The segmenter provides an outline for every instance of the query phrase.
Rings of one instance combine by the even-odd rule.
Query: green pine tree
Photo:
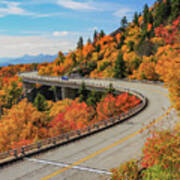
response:
[[[170,20],[172,21],[176,19],[180,14],[180,1],[178,0],[171,0],[171,13]]]
[[[109,88],[107,89],[105,94],[107,94],[105,95],[109,94],[115,95],[115,90],[111,82],[109,85]]]
[[[124,30],[125,30],[125,29],[128,25],[127,17],[125,15],[121,20],[121,29]]]
[[[94,32],[93,39],[94,43],[97,41],[98,33],[96,29]]]
[[[80,37],[78,42],[77,45],[77,49],[83,49],[83,39],[84,38]]]
[[[94,107],[95,109],[98,101],[99,102],[101,98],[101,94],[103,94],[101,92],[91,91],[91,92],[88,97],[87,101],[87,105],[90,106]]]
[[[79,101],[82,102],[86,102],[88,97],[88,91],[84,82],[81,84],[81,86],[78,92],[79,96]]]
[[[101,30],[99,36],[100,39],[105,36],[105,34],[103,30]]]
[[[35,99],[33,105],[34,103],[34,105],[37,109],[39,111],[46,111],[47,109],[48,104],[47,103],[45,98],[42,94],[38,93]]]
[[[125,76],[126,71],[126,67],[125,62],[123,58],[123,54],[121,53],[120,52],[115,63],[114,72],[114,77],[117,78],[124,78]]]
[[[135,25],[139,26],[139,19],[138,21],[139,17],[137,12],[135,12],[134,16],[133,21]]]

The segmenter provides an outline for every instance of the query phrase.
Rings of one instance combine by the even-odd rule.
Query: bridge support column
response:
[[[64,87],[62,87],[61,90],[61,94],[62,100],[68,97],[67,94],[66,88]]]
[[[33,90],[35,85],[30,83],[24,82],[23,83],[23,89],[24,95],[26,98],[28,94]]]
[[[68,98],[73,99],[75,99],[77,94],[77,90],[75,89],[68,88],[62,87],[61,90],[61,95],[62,99]]]

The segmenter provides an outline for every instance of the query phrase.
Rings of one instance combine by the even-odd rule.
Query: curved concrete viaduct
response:
[[[119,166],[119,164],[132,158],[137,158],[141,153],[145,138],[149,135],[146,126],[154,120],[158,128],[164,127],[165,128],[169,127],[169,120],[167,120],[167,116],[171,116],[171,123],[175,123],[176,119],[175,111],[171,108],[167,90],[161,86],[141,83],[137,82],[128,82],[117,80],[115,81],[93,80],[88,79],[85,83],[99,83],[106,84],[112,83],[115,88],[131,88],[143,94],[148,98],[149,102],[148,107],[142,112],[125,122],[80,140],[76,141],[29,158],[25,158],[21,161],[11,164],[0,169],[0,178],[8,180],[36,180],[40,179],[47,180],[45,179],[60,180],[84,180],[105,179],[110,176],[110,169]],[[140,133],[140,129],[145,131]],[[169,115],[167,113],[168,110]]]

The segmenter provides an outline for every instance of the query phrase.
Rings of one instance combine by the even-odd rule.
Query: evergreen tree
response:
[[[76,54],[73,52],[72,51],[71,57],[74,64],[74,66],[77,62],[76,58]]]
[[[139,26],[139,17],[137,12],[135,12],[133,21],[135,25]]]
[[[114,77],[117,78],[124,78],[125,76],[126,71],[126,67],[125,62],[123,58],[123,54],[121,53],[120,52],[115,63],[114,72]]]
[[[88,97],[88,91],[84,82],[81,84],[81,86],[78,92],[79,96],[79,101],[82,102],[86,102]]]
[[[105,36],[105,34],[103,30],[101,30],[99,36],[101,38]]]
[[[171,0],[166,0],[166,2],[160,1],[159,2],[159,3],[155,9],[155,19],[154,17],[155,24],[154,22],[155,26],[156,27],[157,27],[161,25],[162,24],[166,23],[171,13],[172,14],[176,11],[175,9],[178,7],[175,7],[175,8],[174,11],[172,7],[171,9],[171,2],[174,2]],[[175,0],[175,2],[179,2],[177,1]],[[174,5],[177,6],[177,5],[178,4]],[[172,13],[171,11],[172,8]],[[180,12],[180,9],[179,10]],[[179,12],[178,13],[179,15]]]
[[[59,50],[58,56],[59,60],[57,64],[58,65],[60,65],[60,63],[63,63],[65,59],[65,58],[64,54],[60,51]]]
[[[101,48],[101,45],[99,43],[96,47],[95,51],[98,52],[100,52]]]
[[[170,20],[172,21],[176,19],[180,14],[180,1],[178,0],[171,0],[171,13]]]
[[[149,14],[149,8],[147,4],[145,4],[143,12],[143,26],[146,26],[148,22]]]
[[[42,94],[38,93],[35,99],[33,105],[34,103],[34,105],[37,109],[39,111],[43,111],[47,110],[47,107],[48,105],[45,98]]]
[[[94,43],[97,41],[98,33],[96,29],[94,32],[93,39]]]
[[[121,49],[121,47],[122,47],[124,43],[125,37],[123,34],[120,39],[120,42],[118,43],[118,47],[116,48]]]
[[[128,23],[126,16],[124,16],[121,21],[121,29],[123,30],[127,27]]]
[[[90,38],[88,38],[87,42],[90,44],[92,44],[92,42]]]
[[[149,24],[153,24],[154,20],[153,16],[151,11],[149,11],[148,16],[148,22]]]
[[[165,5],[165,11],[164,9],[166,17],[169,17],[171,14],[171,0],[166,0]],[[180,13],[180,8],[179,11]],[[177,6],[176,5],[176,7],[177,7]]]
[[[134,45],[135,45],[134,41],[130,41],[127,43],[128,49],[129,47],[129,52],[134,51]]]
[[[83,39],[84,38],[80,37],[78,42],[77,45],[77,49],[81,49],[82,51],[83,47]]]
[[[111,82],[109,85],[109,88],[107,89],[105,94],[107,94],[105,95],[109,94],[115,95],[115,90]]]
[[[90,95],[88,96],[87,103],[88,106],[93,106],[95,109],[98,101],[99,102],[101,98],[101,93],[102,95],[101,91],[100,93],[95,91],[91,91]]]

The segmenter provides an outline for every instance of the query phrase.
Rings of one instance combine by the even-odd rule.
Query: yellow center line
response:
[[[56,171],[49,175],[41,179],[42,180],[47,180],[62,173],[67,170],[73,168],[71,167],[76,166],[96,156],[118,145],[139,134],[143,131],[151,127],[156,123],[168,115],[168,113],[172,110],[173,106],[170,106],[167,111],[168,112],[166,112],[161,116],[148,125],[133,133],[126,137],[121,139],[106,147],[101,149],[94,153],[90,155],[89,155],[82,159],[73,163],[67,167],[61,169]]]

